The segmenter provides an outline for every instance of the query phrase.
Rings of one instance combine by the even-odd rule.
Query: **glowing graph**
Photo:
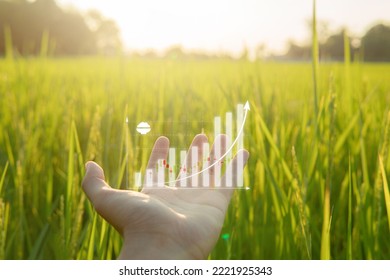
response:
[[[147,169],[143,174],[141,171],[134,173],[134,184],[136,187],[153,188],[159,188],[167,186],[172,187],[201,187],[205,188],[212,187],[243,188],[244,183],[242,171],[243,161],[243,157],[241,153],[237,153],[237,170],[233,170],[231,163],[233,159],[233,147],[238,151],[244,148],[244,133],[243,131],[248,112],[250,110],[249,103],[244,104],[238,104],[236,111],[236,122],[235,127],[233,121],[233,112],[227,112],[224,119],[225,129],[222,128],[223,119],[219,116],[214,117],[214,139],[221,134],[225,134],[227,139],[228,146],[223,149],[215,143],[214,150],[214,156],[210,159],[210,147],[208,143],[203,143],[202,147],[193,146],[189,151],[177,149],[173,147],[169,148],[168,159],[159,159],[155,167],[151,169]],[[223,186],[221,186],[221,176],[225,173],[225,181]],[[198,149],[203,149],[202,158],[198,158]],[[209,171],[213,167],[213,175],[210,176]],[[236,128],[236,132],[234,135],[234,128]],[[186,159],[190,157],[190,162]],[[235,172],[236,176],[232,176]]]

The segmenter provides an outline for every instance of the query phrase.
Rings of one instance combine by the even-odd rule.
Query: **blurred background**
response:
[[[104,168],[107,182],[114,188],[132,189],[133,173],[145,167],[154,141],[159,135],[168,135],[172,147],[187,148],[196,134],[204,131],[213,143],[213,117],[223,116],[248,100],[251,107],[244,129],[244,147],[251,153],[244,175],[245,186],[251,186],[249,191],[236,191],[229,207],[219,240],[208,258],[213,259],[390,259],[390,196],[389,191],[390,155],[390,0],[301,0],[258,1],[254,0],[141,1],[93,0],[0,0],[0,259],[116,259],[121,249],[122,237],[95,212],[81,188],[85,161],[94,160]],[[147,121],[153,129],[146,135],[137,134],[136,125]]]
[[[202,58],[221,56],[236,58],[247,56],[251,59],[294,60],[310,60],[311,30],[311,1],[280,0],[271,2],[251,0],[181,1],[177,0],[157,1],[131,1],[125,4],[118,0],[109,1],[99,0],[94,1],[84,0],[7,0],[0,3],[0,55],[5,55],[7,41],[11,40],[15,55],[26,56],[43,54],[59,56],[64,55],[88,55],[97,54],[112,55],[119,52],[131,56],[190,56]],[[329,1],[317,1],[317,29],[320,48],[320,60],[343,60],[343,33],[347,32],[350,39],[351,52],[354,58],[369,61],[390,61],[390,2],[385,0],[359,1],[348,0],[342,1],[333,0]]]

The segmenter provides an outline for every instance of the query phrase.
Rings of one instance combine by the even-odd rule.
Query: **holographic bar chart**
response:
[[[145,172],[140,171],[134,173],[134,184],[136,187],[153,188],[174,187],[179,188],[192,188],[196,187],[205,188],[244,188],[244,182],[242,168],[244,159],[241,152],[236,154],[236,164],[232,164],[235,152],[244,148],[244,132],[243,130],[247,114],[249,110],[249,103],[244,104],[238,104],[236,108],[235,113],[231,112],[227,112],[224,117],[218,116],[214,116],[214,140],[218,138],[220,134],[224,134],[226,137],[225,147],[222,147],[219,141],[215,141],[212,147],[207,143],[203,143],[201,147],[196,146],[192,146],[189,151],[180,149],[173,147],[169,148],[167,159],[159,159],[155,167],[146,169]],[[233,120],[234,115],[236,119],[235,124]]]

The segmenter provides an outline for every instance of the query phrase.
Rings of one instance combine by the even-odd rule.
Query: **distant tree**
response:
[[[301,46],[297,45],[294,41],[290,40],[288,43],[289,46],[286,54],[284,57],[288,59],[297,60],[309,60],[311,57],[311,51],[310,46]]]
[[[338,33],[330,36],[324,43],[320,45],[320,53],[321,59],[332,60],[338,60],[340,61],[344,59],[344,34],[347,30],[343,29]],[[351,43],[352,39],[349,40],[350,44],[349,46],[351,53],[353,49]]]
[[[362,45],[364,60],[367,61],[390,61],[390,27],[383,24],[377,24],[367,31],[367,33],[363,36],[361,44]]]
[[[141,55],[137,55],[140,57],[152,59],[158,58],[158,55],[154,50],[150,49],[148,50]]]
[[[320,45],[320,48],[321,58],[337,60],[342,60],[344,57],[344,35],[343,31],[339,32],[339,33],[332,35],[326,40],[324,44]]]
[[[266,55],[266,51],[267,49],[266,44],[260,44],[256,46],[255,50],[255,54],[256,60],[260,60],[264,59]]]
[[[358,37],[349,37],[349,44],[350,52],[355,60],[361,60],[363,55],[363,59],[366,61],[390,61],[390,27],[383,24],[378,24],[373,27],[364,35],[362,39]],[[345,28],[340,31],[330,36],[320,44],[319,48],[320,50],[320,58],[323,60],[331,60],[342,61],[344,58],[344,36]],[[311,58],[310,53],[311,45],[299,45],[290,39],[288,50],[284,56],[276,57],[276,59],[303,60],[310,60]]]
[[[81,15],[77,14],[69,13],[63,13],[62,16],[52,23],[52,28],[49,27],[49,35],[51,32],[54,37],[56,44],[55,54],[69,54],[73,55],[86,54],[91,54],[96,53],[96,40],[93,33],[87,26],[84,20]]]
[[[120,46],[120,39],[119,30],[114,21],[107,19],[100,15],[95,19],[97,28],[93,30],[87,25],[86,20],[81,14],[76,11],[66,11],[60,8],[54,0],[37,0],[33,2],[24,0],[18,0],[8,1],[0,0],[0,55],[5,54],[6,45],[5,34],[8,37],[7,42],[12,41],[12,47],[19,55],[44,55],[48,54],[61,55],[75,55],[94,54],[99,50],[105,54],[110,54],[117,51]]]
[[[247,46],[245,45],[244,44],[242,51],[240,55],[240,60],[244,60],[248,61],[249,59],[249,51]]]
[[[105,18],[99,11],[95,10],[90,10],[86,15],[86,21],[88,25],[94,34],[95,39],[97,48],[99,52],[106,55],[110,55],[115,54],[122,49],[122,44],[120,38],[120,31],[115,22],[112,20]]]
[[[181,59],[185,57],[185,54],[181,46],[179,45],[175,45],[173,46],[172,46],[166,50],[164,55],[166,58],[175,59]]]

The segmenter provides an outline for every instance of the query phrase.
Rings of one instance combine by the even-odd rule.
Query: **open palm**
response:
[[[124,244],[119,258],[126,259],[203,259],[207,257],[217,241],[222,227],[226,210],[234,188],[224,188],[227,179],[225,175],[220,178],[220,187],[208,188],[203,187],[200,179],[199,185],[190,187],[179,187],[180,181],[175,188],[150,188],[146,187],[140,192],[120,190],[111,188],[105,181],[103,169],[94,162],[88,162],[86,166],[86,174],[82,184],[85,192],[99,214],[118,230],[124,238]],[[170,143],[166,137],[159,137],[156,142],[149,160],[148,169],[152,169],[159,161],[167,158]],[[243,160],[237,160],[237,155],[231,162],[231,182],[236,182],[236,177],[240,176],[249,155],[247,151],[241,149],[239,153]],[[190,148],[197,147],[198,158],[202,158],[203,152],[203,144],[208,142],[206,136],[201,134],[195,137]],[[220,147],[221,154],[225,153],[227,137],[221,134],[216,140],[210,154],[211,159],[215,158],[215,147]],[[221,168],[221,164],[216,164],[207,170],[211,185],[214,181],[214,174],[221,174],[217,169]],[[191,151],[187,155],[187,167],[191,162]],[[191,178],[188,178],[187,186],[191,186]],[[157,183],[156,176],[153,183]]]

